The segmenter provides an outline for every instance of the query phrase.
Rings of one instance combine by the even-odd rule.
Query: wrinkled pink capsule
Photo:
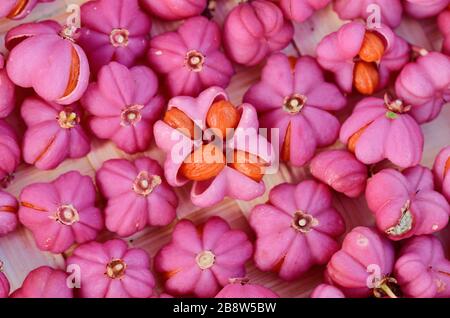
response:
[[[14,19],[17,20],[25,18],[34,8],[37,4],[47,2],[52,2],[55,0],[2,0],[2,4],[0,4],[0,18],[6,17],[10,19]]]
[[[129,236],[143,229],[147,226],[165,226],[172,222],[176,216],[176,209],[178,205],[178,200],[173,190],[167,183],[164,178],[162,169],[156,161],[149,158],[144,157],[131,162],[124,159],[116,159],[105,162],[100,170],[98,170],[96,175],[97,185],[103,195],[108,201],[105,210],[105,221],[107,229],[118,234],[123,237]]]
[[[404,7],[406,12],[410,15],[415,18],[420,18],[418,19],[430,17],[437,15],[440,12],[447,6],[450,4],[450,0],[404,0]]]
[[[292,23],[283,17],[283,12],[274,3],[264,0],[254,0],[256,1],[242,3],[237,6],[230,12],[225,21],[224,28],[224,46],[228,55],[234,62],[248,66],[253,66],[258,64],[267,56],[273,52],[281,50],[287,46],[292,39],[294,31]]]
[[[205,223],[197,227],[189,220],[182,220],[176,225],[172,234],[172,240],[159,251],[155,258],[155,270],[163,274],[165,279],[165,289],[172,295],[193,295],[200,298],[213,297],[220,291],[221,287],[226,286],[230,278],[245,277],[245,264],[251,257],[253,248],[245,233],[238,230],[232,230],[226,221],[219,217],[212,217]]]
[[[440,30],[444,37],[442,52],[448,55],[450,55],[450,6],[449,8],[441,13],[438,18],[438,25]]]
[[[16,85],[27,88],[33,88],[39,96],[48,101],[54,102],[65,105],[70,105],[81,98],[88,86],[90,73],[88,61],[83,49],[74,42],[75,30],[70,27],[61,27],[57,22],[51,21],[40,22],[24,24],[10,30],[6,36],[6,47],[11,50],[7,64],[7,71],[10,78]]]
[[[450,203],[450,146],[446,146],[448,147],[443,148],[437,156],[434,163],[433,169],[435,180],[437,187]]]
[[[414,166],[416,167],[406,169],[401,173],[392,169],[385,169],[375,175],[368,181],[366,191],[366,199],[370,210],[374,213],[378,229],[388,235],[391,240],[400,240],[416,235],[431,234],[440,231],[448,224],[450,211],[450,207],[445,198],[440,194],[434,190],[433,177],[430,170],[421,166]]]
[[[298,278],[316,264],[326,264],[332,255],[340,248],[336,240],[345,230],[345,223],[338,211],[332,207],[331,194],[326,186],[312,180],[307,180],[297,185],[287,184],[280,185],[271,190],[268,204],[258,205],[251,212],[249,222],[257,237],[254,258],[255,263],[259,270],[276,272],[282,279],[291,281]]]
[[[262,72],[261,81],[251,87],[244,96],[244,101],[254,105],[260,115],[260,121],[261,127],[279,129],[279,140],[281,159],[290,162],[296,166],[303,166],[313,157],[317,148],[333,144],[338,138],[340,125],[338,119],[330,113],[346,106],[346,99],[335,85],[326,82],[322,71],[314,59],[310,57],[301,57],[293,65],[293,60],[282,53],[274,53],[268,60]]]
[[[53,169],[60,165],[63,161],[69,158],[80,158],[86,156],[90,150],[90,142],[81,125],[82,112],[78,104],[73,104],[66,106],[51,102],[47,102],[37,97],[29,97],[23,103],[21,109],[21,115],[27,126],[23,141],[23,157],[25,162],[36,166],[38,169],[47,170]]]
[[[99,0],[87,2],[81,6],[81,24],[82,26],[79,39],[77,41],[87,54],[89,61],[92,70],[96,72],[103,66],[112,61],[116,61],[128,67],[134,66],[137,59],[144,56],[148,43],[148,38],[151,28],[151,19],[139,7],[138,0]]]
[[[68,258],[67,264],[80,266],[81,274],[81,283],[80,296],[86,298],[148,298],[152,296],[155,283],[154,277],[150,270],[150,259],[147,253],[143,249],[135,248],[129,248],[123,240],[115,239],[103,243],[93,242],[84,244],[76,248],[72,256]]]
[[[405,296],[416,298],[446,298],[450,297],[450,261],[446,259],[443,247],[440,241],[433,235],[415,237],[408,241],[402,248],[395,264],[395,276]]]
[[[3,263],[0,259],[0,299],[3,298],[7,298],[9,294],[10,290],[10,285],[8,280],[6,276],[3,272]]]
[[[387,239],[381,236],[373,229],[365,227],[355,227],[352,231],[347,234],[342,244],[342,248],[333,255],[327,266],[326,277],[348,297],[367,297],[372,294],[378,297],[383,297],[386,295],[390,297],[395,296],[392,290],[396,280],[390,277],[393,269],[394,261],[394,249],[392,243]]]
[[[374,15],[374,12],[381,14],[381,22],[392,28],[397,27],[401,21],[403,8],[400,0],[357,0],[359,1],[351,0],[336,0],[334,3],[333,8],[342,20],[353,20],[358,18],[367,19]],[[374,11],[375,7],[378,11]]]
[[[180,187],[186,185],[192,180],[185,177],[180,171],[184,161],[190,158],[193,149],[199,149],[201,145],[215,138],[210,136],[213,132],[207,125],[207,115],[213,104],[220,101],[228,101],[229,97],[221,87],[212,87],[202,92],[197,98],[183,96],[172,98],[168,104],[168,111],[176,109],[182,112],[199,127],[194,130],[194,140],[183,133],[183,129],[178,130],[161,119],[154,126],[154,133],[157,146],[166,153],[166,160],[164,166],[165,175],[169,184],[174,187]],[[243,164],[244,162],[227,158],[216,160],[217,156],[208,159],[216,163],[223,164],[223,168],[216,175],[204,180],[193,180],[190,196],[192,203],[200,207],[209,207],[220,202],[227,196],[234,199],[250,201],[262,195],[265,191],[264,179],[254,179],[235,167],[233,163]],[[247,102],[237,108],[240,117],[236,127],[230,127],[232,134],[228,135],[226,141],[221,146],[219,142],[217,148],[225,154],[232,154],[238,152],[249,154],[250,162],[261,164],[258,168],[259,176],[264,175],[266,166],[270,166],[273,161],[273,148],[266,138],[259,134],[259,124],[255,108]]]
[[[356,159],[354,155],[347,151],[343,150],[331,150],[318,154],[311,162],[310,169],[313,176],[331,187],[338,192],[343,193],[348,197],[355,198],[359,196],[365,189],[368,173],[367,167]]]
[[[57,270],[47,266],[42,266],[30,272],[25,279],[21,288],[17,289],[11,296],[11,298],[73,298],[73,289],[67,285],[68,276],[63,270]]]
[[[405,66],[399,75],[396,81],[395,86],[396,93],[399,99],[403,100],[405,104],[412,105],[411,115],[420,123],[425,123],[430,121],[438,116],[444,104],[450,101],[450,58],[441,53],[422,50],[418,53],[422,55],[416,61]]]
[[[195,17],[187,20],[182,24],[176,32],[168,32],[153,38],[150,43],[150,49],[148,53],[148,60],[153,69],[159,73],[164,74],[166,83],[172,97],[173,96],[185,95],[192,96],[196,96],[203,90],[212,86],[219,86],[223,88],[227,87],[234,72],[233,66],[224,54],[220,51],[221,39],[220,29],[216,22],[211,21],[204,17]]]
[[[356,158],[364,164],[374,164],[386,159],[401,167],[410,167],[419,164],[422,157],[424,138],[420,127],[417,123],[409,114],[411,107],[406,105],[400,100],[391,101],[386,96],[385,100],[378,98],[368,97],[359,102],[354,109],[352,115],[343,123],[340,133],[340,139],[342,143],[346,144],[349,150],[355,153]]]
[[[13,174],[20,162],[21,154],[16,133],[13,130],[4,120],[0,120],[0,183],[0,187],[5,187],[9,184],[13,177]]]
[[[376,62],[376,68],[379,78],[377,87],[375,87],[375,91],[385,87],[389,80],[391,73],[400,70],[409,60],[409,47],[406,41],[397,35],[387,26],[383,24],[378,28],[368,29],[362,22],[351,22],[342,26],[339,30],[328,35],[322,39],[317,48],[317,60],[323,68],[334,73],[336,81],[342,90],[348,93],[352,92],[354,80],[355,66],[364,41],[366,32],[373,33],[379,37],[385,44],[385,48],[380,60]]]
[[[345,295],[336,287],[331,285],[325,284],[319,284],[313,291],[310,297],[313,298],[345,298]]]
[[[142,0],[142,4],[147,10],[151,14],[165,20],[179,20],[199,15],[204,11],[207,5],[207,0],[166,0],[162,1],[148,0]]]
[[[238,278],[234,279],[230,279],[230,283],[223,288],[214,298],[236,298],[240,299],[249,298],[280,298],[277,294],[270,289],[260,285],[254,284],[248,284],[248,279],[241,279]]]
[[[305,21],[313,15],[315,11],[325,8],[332,0],[271,0],[278,3],[279,1],[279,5],[288,19],[295,21],[300,23]]]
[[[75,243],[84,243],[95,239],[99,231],[103,229],[103,222],[101,211],[95,207],[95,200],[96,192],[91,177],[83,176],[77,171],[72,171],[62,175],[51,183],[35,183],[24,188],[20,195],[19,221],[33,233],[37,245],[41,250],[56,253],[62,253]]]
[[[128,153],[135,153],[147,150],[152,139],[153,124],[159,118],[164,107],[164,99],[158,93],[158,79],[152,70],[144,66],[136,66],[130,69],[116,62],[111,62],[100,70],[96,84],[92,82],[82,100],[83,107],[90,113],[89,122],[90,128],[98,138],[112,140],[119,148]]]
[[[0,118],[4,118],[8,116],[14,108],[15,104],[15,86],[9,78],[5,68],[5,62],[3,54],[0,53]]]
[[[18,204],[16,198],[6,192],[0,190],[0,237],[6,235],[11,232],[15,230],[17,226],[17,218]]]

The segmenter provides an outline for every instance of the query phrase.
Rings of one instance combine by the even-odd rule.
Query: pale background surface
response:
[[[234,228],[240,228],[251,234],[246,218],[254,205],[265,202],[270,189],[283,182],[298,182],[309,176],[309,168],[294,168],[281,164],[279,174],[264,177],[268,192],[264,196],[251,202],[245,202],[227,199],[220,204],[208,209],[198,209],[189,202],[189,187],[179,188],[175,190],[181,201],[178,210],[178,216],[191,219],[195,222],[200,222],[213,215],[219,215],[229,221]],[[0,240],[0,259],[5,262],[5,271],[14,290],[20,286],[27,273],[35,268],[45,264],[55,267],[63,268],[66,255],[55,255],[41,252],[36,248],[32,235],[26,230],[22,228],[14,233]],[[70,170],[77,170],[86,175],[94,176],[105,160],[119,157],[132,158],[114,147],[111,143],[94,140],[92,146],[92,152],[85,158],[77,160],[68,160],[55,170],[43,172],[26,165],[20,167],[13,182],[7,191],[17,196],[26,185],[41,181],[49,181]],[[262,284],[276,291],[283,297],[308,297],[312,289],[322,281],[323,267],[315,267],[302,278],[292,283],[284,282],[271,273],[261,273],[250,261],[247,267],[251,282]],[[325,35],[338,29],[342,22],[329,7],[318,12],[307,22],[296,25],[295,43],[301,53],[314,55],[316,45]],[[450,105],[446,105],[439,118],[431,123],[422,126],[425,137],[425,149],[422,163],[430,168],[436,155],[444,146],[450,145]],[[413,44],[432,50],[440,50],[442,40],[433,20],[415,21],[406,17],[396,32]],[[49,18],[65,21],[65,7],[72,3],[81,4],[86,0],[57,0],[53,3],[39,5],[27,19],[19,21],[0,20],[1,50],[6,53],[3,44],[3,36],[12,26],[25,22]],[[334,205],[345,218],[348,231],[357,225],[372,225],[373,220],[363,198],[351,200],[341,195],[334,195]],[[160,247],[169,241],[173,225],[162,229],[149,228],[127,239],[131,246],[143,248],[153,257]],[[239,68],[228,90],[234,104],[239,104],[243,95],[250,85],[258,80],[261,66],[243,70]],[[221,24],[228,10],[237,4],[238,0],[218,0],[215,20]],[[164,23],[153,18],[152,36],[176,27],[178,23]],[[163,162],[163,154],[153,144],[146,155]],[[298,55],[292,45],[285,50],[289,55]],[[356,100],[353,100],[346,111],[339,115],[343,118],[350,111]],[[440,234],[450,243],[449,228]],[[103,240],[110,238],[112,234],[106,233],[98,239]],[[337,143],[333,148],[343,147]]]

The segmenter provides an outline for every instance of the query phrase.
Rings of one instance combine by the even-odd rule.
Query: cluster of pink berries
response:
[[[420,165],[425,146],[421,125],[436,119],[450,96],[450,0],[247,0],[231,8],[222,26],[212,19],[215,0],[93,0],[81,6],[81,29],[49,20],[22,24],[9,30],[4,41],[9,54],[0,57],[0,185],[6,188],[13,179],[13,174],[22,161],[41,170],[53,170],[66,160],[85,157],[90,152],[92,138],[111,141],[129,155],[148,151],[153,140],[166,155],[164,167],[149,157],[107,160],[96,173],[95,180],[72,170],[49,183],[34,183],[24,188],[18,199],[0,190],[0,237],[12,232],[20,223],[32,233],[39,250],[57,253],[69,252],[66,265],[80,270],[81,289],[67,286],[67,272],[42,266],[28,274],[21,288],[12,293],[0,260],[0,297],[155,297],[156,277],[162,281],[166,292],[174,296],[219,297],[279,297],[263,285],[247,284],[245,265],[251,259],[259,270],[276,273],[283,281],[297,280],[315,265],[326,265],[323,284],[316,287],[311,297],[450,297],[450,263],[436,234],[447,227],[450,214],[450,144],[439,153],[432,170]],[[177,221],[170,242],[161,248],[152,263],[146,251],[129,247],[124,240],[95,241],[104,229],[124,239],[150,226],[166,227],[175,220],[178,201],[174,188],[192,183],[191,202],[200,207],[211,207],[227,197],[250,202],[267,191],[263,179],[269,165],[277,159],[296,167],[309,166],[312,178],[296,184],[280,184],[271,190],[268,203],[253,207],[248,221],[256,236],[254,243],[242,230],[233,230],[227,222],[216,215],[199,226],[188,220]],[[294,38],[294,23],[302,23],[330,4],[341,19],[352,20],[322,39],[314,56],[291,57],[281,52]],[[394,31],[406,14],[417,19],[435,17],[444,39],[442,52],[429,52],[411,45]],[[333,192],[352,198],[364,197],[375,218],[375,227],[346,228],[345,220],[332,204]],[[232,105],[225,90],[237,68],[250,67],[264,63],[260,80],[249,88],[240,107]],[[10,0],[0,3],[0,17],[22,19],[39,3],[53,0]],[[260,128],[279,129],[278,140],[253,135],[262,149],[277,143],[280,151],[268,154],[242,141],[241,131]],[[205,131],[214,128],[236,161],[224,163],[225,154],[210,141],[193,139],[195,130]],[[176,30],[150,37],[152,19],[183,20]],[[7,122],[16,105],[27,128],[22,136]],[[381,10],[381,25],[370,26],[362,21],[370,16],[366,7],[376,4]],[[339,121],[337,113],[347,107],[349,95],[361,99],[346,119]],[[190,162],[191,156],[203,158],[212,153],[221,160],[210,162]],[[171,155],[181,141],[184,151],[180,162]],[[318,151],[339,141],[346,149]],[[97,190],[105,204],[99,208]]]

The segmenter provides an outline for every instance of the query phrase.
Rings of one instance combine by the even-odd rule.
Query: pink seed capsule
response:
[[[68,266],[79,266],[81,274],[81,283],[80,296],[84,298],[148,298],[152,296],[155,285],[155,281],[152,273],[150,270],[150,259],[147,253],[143,249],[135,248],[129,248],[124,240],[114,239],[104,243],[92,242],[83,244],[77,247],[67,261]]]
[[[282,53],[275,53],[269,57],[262,72],[261,81],[251,86],[244,97],[244,101],[254,105],[260,115],[259,118],[261,127],[271,129],[279,129],[280,158],[296,166],[303,166],[313,157],[317,148],[328,146],[334,143],[338,137],[340,125],[338,119],[330,112],[339,110],[345,107],[347,100],[335,85],[325,81],[324,74],[315,60],[310,57],[303,57],[296,59],[287,56]]]
[[[294,31],[292,23],[284,18],[281,9],[275,4],[266,0],[256,0],[249,2],[243,2],[237,6],[230,12],[225,21],[224,28],[224,46],[228,56],[235,62],[247,66],[253,66],[258,64],[267,56],[273,52],[278,51],[286,47],[292,39]]]
[[[418,51],[419,57],[415,62],[407,64],[402,70],[395,83],[395,88],[397,96],[406,104],[412,106],[411,111],[411,115],[420,123],[430,122],[438,116],[444,104],[450,101],[450,58],[442,53],[436,52],[428,52],[422,49]]]
[[[259,270],[276,272],[280,278],[290,281],[297,279],[314,265],[327,263],[331,257],[339,248],[337,238],[344,233],[345,229],[344,221],[339,213],[332,207],[331,194],[326,185],[311,180],[307,180],[297,185],[285,184],[280,185],[271,190],[268,203],[254,207],[250,215],[250,225],[255,232],[257,237],[254,258],[255,263]]]
[[[18,204],[16,198],[6,192],[0,190],[0,237],[8,234],[16,229],[18,223],[17,218]]]
[[[150,64],[154,70],[163,75],[171,96],[178,96],[183,95],[196,96],[205,89],[214,86],[227,87],[234,73],[234,69],[231,63],[225,55],[220,51],[221,41],[221,36],[219,27],[217,23],[204,17],[194,17],[187,20],[174,32],[167,32],[153,38],[150,43],[150,49],[147,56]]]
[[[450,212],[450,206],[444,197],[439,193],[434,190],[433,176],[430,170],[421,166],[414,166],[416,167],[406,169],[401,173],[392,169],[385,169],[375,175],[368,181],[366,191],[366,198],[369,208],[374,214],[378,229],[383,232],[392,240],[400,240],[417,235],[430,234],[437,232],[444,228],[448,224]]]
[[[311,162],[310,169],[313,176],[332,187],[335,190],[348,196],[353,198],[357,197],[364,192],[368,175],[367,167],[356,159],[354,155],[347,151],[343,150],[331,150],[318,154]]]
[[[176,210],[178,203],[177,197],[173,190],[167,183],[164,178],[163,171],[157,162],[147,157],[143,157],[132,162],[124,159],[116,159],[105,162],[101,168],[97,172],[96,178],[98,187],[103,195],[107,200],[107,205],[105,209],[105,220],[107,229],[118,234],[123,237],[129,236],[143,229],[148,226],[165,226],[172,222],[176,216]]]
[[[376,230],[365,227],[356,227],[345,236],[341,249],[333,255],[327,266],[326,275],[327,279],[331,282],[344,293],[346,297],[359,297],[363,298],[372,295],[379,297],[397,297],[395,292],[396,288],[396,280],[391,277],[394,264],[394,250],[392,242],[378,234]]]
[[[112,140],[119,148],[128,153],[134,153],[146,151],[150,145],[153,135],[153,125],[160,116],[164,106],[164,99],[158,93],[158,79],[152,70],[144,66],[136,66],[130,69],[116,62],[111,62],[100,70],[96,83],[91,83],[82,100],[82,104],[89,114],[89,125],[93,133],[99,138]]]
[[[353,152],[358,160],[366,165],[378,163],[386,158],[394,164],[404,168],[418,165],[422,157],[424,138],[420,127],[410,114],[411,107],[399,100],[391,100],[386,97],[385,100],[378,98],[369,97],[360,101],[355,107],[351,116],[346,119],[341,128],[340,137],[341,142],[347,145],[348,149]]]
[[[407,241],[402,248],[395,264],[395,276],[405,296],[416,298],[446,298],[450,297],[450,261],[446,258],[442,244],[437,238],[431,235],[415,237]]]
[[[47,266],[42,266],[30,272],[25,279],[21,288],[17,289],[11,296],[11,298],[74,298],[73,292],[74,290],[67,285],[68,276],[63,270],[57,270]]]
[[[179,20],[188,18],[200,15],[205,9],[207,5],[207,0],[166,0],[162,1],[148,0],[143,0],[142,3],[143,7],[151,14],[165,20]]]
[[[27,126],[23,143],[23,156],[25,162],[34,165],[39,169],[48,170],[56,168],[65,160],[71,158],[80,158],[86,156],[90,150],[90,142],[81,125],[82,111],[77,103],[65,106],[51,102],[47,102],[37,97],[29,97],[23,103],[21,109],[21,115]]]
[[[48,101],[64,105],[69,105],[80,99],[86,90],[89,82],[90,72],[87,58],[82,48],[75,43],[76,29],[68,26],[61,27],[56,21],[48,21],[23,24],[11,29],[6,36],[6,47],[11,51],[7,63],[7,72],[12,82],[21,87],[34,89],[39,96]]]
[[[104,226],[101,211],[95,207],[95,200],[96,192],[91,177],[83,176],[78,172],[73,171],[64,174],[52,182],[48,183],[35,183],[24,188],[20,195],[19,221],[32,232],[37,245],[41,250],[56,253],[62,253],[75,243],[84,243],[95,239]]]
[[[251,243],[244,232],[237,230],[232,230],[226,221],[219,217],[213,217],[197,228],[191,221],[182,220],[174,228],[171,242],[161,248],[155,258],[155,270],[163,275],[165,282],[165,289],[172,295],[193,295],[197,297],[214,297],[222,287],[227,285],[230,278],[245,276],[245,264],[251,257],[253,249]]]
[[[259,124],[256,110],[252,105],[245,103],[238,107],[231,104],[225,91],[219,87],[212,87],[202,92],[197,98],[183,96],[172,98],[168,104],[168,109],[163,120],[158,121],[154,126],[154,133],[157,146],[166,153],[165,174],[168,183],[175,188],[193,182],[190,197],[193,204],[202,207],[209,207],[222,201],[226,196],[241,200],[252,200],[263,194],[265,190],[265,185],[263,180],[266,170],[273,160],[274,152],[271,145],[264,136],[259,134]],[[199,143],[199,139],[214,133],[218,134],[215,139],[228,137],[227,141],[223,145],[211,143]],[[195,124],[199,123],[202,127]]]
[[[97,73],[100,68],[112,61],[116,61],[128,67],[136,66],[136,61],[144,55],[148,45],[148,37],[152,25],[150,17],[145,14],[139,7],[138,0],[98,0],[86,2],[81,8],[81,27],[80,35],[78,42],[88,56],[92,71]]]

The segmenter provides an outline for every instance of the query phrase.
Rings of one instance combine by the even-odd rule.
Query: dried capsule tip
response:
[[[308,233],[313,228],[319,224],[318,220],[316,219],[311,215],[305,213],[301,211],[297,211],[294,215],[292,222],[292,227],[298,231],[302,233]]]
[[[80,123],[80,119],[76,113],[69,107],[67,107],[67,108],[60,112],[57,118],[59,124],[61,128],[65,129],[69,129],[73,128]]]
[[[0,272],[3,272],[4,270],[4,265],[3,261],[0,260]]]
[[[307,100],[307,96],[299,94],[294,94],[290,96],[287,96],[284,100],[283,109],[287,112],[291,114],[296,114],[300,112],[306,104]]]
[[[205,270],[210,268],[214,265],[215,261],[215,255],[210,251],[203,251],[197,255],[196,258],[196,262],[200,269]]]
[[[74,207],[74,206],[70,204],[71,205],[63,205],[58,208],[55,217],[56,221],[62,224],[69,226],[79,221],[79,216],[78,212]]]
[[[389,111],[391,111],[397,114],[407,113],[412,109],[411,105],[405,105],[402,100],[397,99],[393,100],[388,94],[385,94],[384,98],[385,104]]]
[[[134,104],[136,105],[133,105],[129,106],[122,111],[121,116],[121,126],[133,126],[140,122],[142,118],[141,111],[144,107],[144,105]]]
[[[198,72],[202,70],[205,60],[205,56],[201,53],[195,50],[190,50],[192,51],[187,52],[185,59],[185,63],[187,67],[193,71]]]
[[[386,230],[386,234],[393,236],[400,236],[406,233],[411,230],[413,221],[413,217],[410,210],[410,204],[411,204],[410,200],[407,200],[404,205],[401,209],[401,216],[397,224],[394,226]]]
[[[391,277],[387,276],[380,280],[380,279],[374,281],[373,283],[374,287],[373,289],[373,293],[376,298],[382,298],[386,296],[390,298],[398,298],[397,293],[400,293],[400,291],[397,280]]]
[[[138,175],[133,183],[133,190],[138,194],[143,196],[147,196],[152,193],[154,189],[162,183],[162,180],[160,176],[156,175],[154,175],[150,176],[147,171],[141,171]]]
[[[129,31],[126,29],[120,28],[116,28],[111,31],[110,36],[110,43],[115,47],[127,47],[129,42]]]
[[[122,278],[125,274],[126,269],[127,265],[126,264],[123,260],[119,259],[115,259],[113,260],[107,264],[106,269],[106,275],[110,278],[114,279],[118,279]]]

